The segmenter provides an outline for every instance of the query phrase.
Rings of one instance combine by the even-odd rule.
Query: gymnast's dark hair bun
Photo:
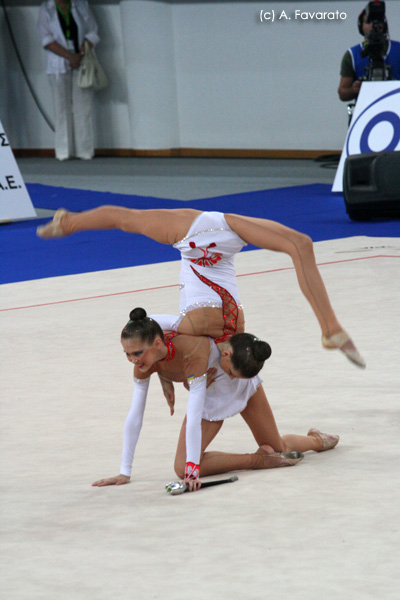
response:
[[[272,352],[270,345],[266,342],[249,333],[240,333],[231,337],[229,341],[233,351],[231,358],[232,366],[245,378],[251,378],[258,374],[264,365],[264,361],[270,357]]]
[[[144,343],[152,344],[156,337],[158,337],[164,340],[164,336],[160,326],[155,320],[150,317],[148,317],[146,312],[142,307],[137,307],[131,311],[129,315],[129,320],[121,332],[121,339],[132,339],[134,338],[139,339]]]
[[[268,359],[272,354],[272,350],[270,346],[267,342],[260,340],[256,338],[253,342],[251,348],[255,361],[264,361]]]
[[[147,317],[147,313],[146,312],[143,308],[139,307],[137,307],[130,312],[129,317],[130,320],[133,321],[141,320]]]

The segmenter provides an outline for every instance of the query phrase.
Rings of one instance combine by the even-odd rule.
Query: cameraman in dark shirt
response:
[[[385,14],[385,2],[371,1],[358,17],[358,30],[364,37],[364,41],[348,49],[344,55],[342,60],[340,73],[341,77],[338,92],[340,100],[348,102],[357,98],[363,80],[380,81],[389,79],[400,80],[400,43],[389,39],[388,26]]]

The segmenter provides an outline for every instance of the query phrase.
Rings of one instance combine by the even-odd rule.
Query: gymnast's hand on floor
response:
[[[185,479],[183,482],[184,486],[185,485],[187,484],[189,489],[188,490],[189,492],[198,491],[201,487],[201,481],[198,479]]]
[[[93,483],[92,486],[103,487],[103,486],[114,485],[121,485],[126,484],[130,482],[130,477],[120,474],[118,476],[99,480]]]

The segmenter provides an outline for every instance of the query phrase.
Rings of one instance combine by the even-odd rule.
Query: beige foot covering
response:
[[[322,335],[322,345],[327,349],[338,349],[342,351],[346,356],[349,360],[361,368],[365,368],[366,364],[364,360],[360,354],[349,336],[346,332],[343,330],[327,338]]]
[[[61,208],[56,211],[52,221],[44,225],[37,228],[37,235],[43,239],[60,238],[66,235],[63,231],[61,224],[61,219],[69,212],[62,208]]]
[[[337,435],[331,435],[326,433],[322,433],[322,432],[314,428],[313,428],[308,431],[307,435],[320,438],[323,444],[323,448],[317,451],[320,452],[329,450],[335,447],[338,443],[341,438]]]

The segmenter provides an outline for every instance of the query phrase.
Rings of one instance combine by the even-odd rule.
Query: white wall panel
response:
[[[132,142],[131,134],[132,126],[130,111],[129,92],[129,82],[125,62],[124,41],[121,22],[123,15],[118,6],[113,6],[109,4],[95,4],[92,8],[99,26],[99,33],[101,40],[97,48],[97,55],[107,74],[110,84],[107,88],[95,93],[95,114],[96,148],[132,148]]]
[[[129,100],[129,110],[131,125],[132,147],[142,149],[163,149],[179,146],[179,131],[177,111],[176,81],[173,36],[172,29],[172,6],[161,2],[133,1],[121,1],[122,33],[124,45],[126,76]]]

